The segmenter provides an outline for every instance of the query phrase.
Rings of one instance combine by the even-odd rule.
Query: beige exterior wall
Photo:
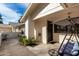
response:
[[[31,17],[28,16],[26,19],[25,24],[25,36],[26,34],[27,38],[29,37],[33,37],[42,43],[46,44],[47,42],[47,23],[46,19],[42,19],[34,20],[31,15]],[[35,16],[34,13],[33,16]]]
[[[20,25],[16,27],[16,32],[19,32],[24,31],[25,33],[25,24],[21,25]]]
[[[64,33],[54,33],[53,37],[54,41],[55,42],[62,43],[63,40],[66,34]],[[66,38],[64,43],[66,43],[68,40],[70,36],[70,34],[68,34]],[[74,35],[71,37],[71,41],[72,40],[76,41],[76,39]],[[77,39],[79,39],[78,36]]]
[[[7,24],[0,24],[0,32],[12,32],[12,26]]]
[[[22,30],[25,31],[25,28],[23,26],[21,29],[17,30],[17,32],[21,32]]]
[[[25,23],[25,35],[28,37],[26,38],[31,37],[35,37],[33,38],[38,39],[36,40],[40,42],[39,43],[47,44],[47,20],[43,18],[44,19],[33,20],[30,18],[28,18]]]
[[[66,34],[64,33],[60,33],[59,36],[59,43],[61,43],[62,42],[64,37],[65,37]],[[66,38],[65,43],[67,42],[71,34],[68,34]],[[72,40],[76,41],[76,39],[74,35],[71,37],[71,41]],[[79,38],[76,36],[78,40],[79,42]]]
[[[7,24],[0,24],[0,32],[12,32],[12,26],[11,26]]]
[[[29,20],[29,24],[27,25],[29,25],[28,29],[29,27],[28,31],[29,29],[29,34],[28,32],[29,36],[30,37],[34,37],[34,23],[33,19],[30,18]]]
[[[12,32],[16,32],[16,28],[12,26]]]
[[[62,43],[63,40],[66,34],[64,33],[53,33],[53,37],[54,41],[53,39],[54,42]],[[66,43],[68,38],[69,38],[70,35],[68,33],[68,37],[67,35],[66,39],[64,43]]]
[[[59,44],[59,33],[53,33],[53,42],[58,42]]]
[[[36,39],[40,41],[42,43],[46,44],[47,42],[47,21],[45,20],[37,20],[34,25],[35,27],[35,31],[34,32]]]
[[[33,19],[29,18],[28,18],[25,23],[25,35],[28,37],[26,38],[30,37],[34,37],[34,23]]]
[[[12,28],[10,27],[0,27],[0,32],[11,32],[12,30]]]
[[[75,8],[74,4],[73,7],[69,8],[71,7],[67,8],[65,6],[63,10],[62,6],[60,6],[59,2],[55,8],[53,8],[54,5],[52,4],[52,8],[53,9],[49,10],[51,6],[48,7],[47,10],[46,9],[43,13],[39,13],[45,9],[46,8],[42,8],[42,7],[44,4],[43,5],[37,4],[31,6],[28,10],[27,12],[26,10],[26,13],[21,20],[24,20],[22,22],[26,21],[25,22],[25,35],[28,37],[33,37],[33,36],[41,42],[46,44],[47,42],[47,21],[45,20],[49,19],[48,20],[53,22],[53,23],[67,18],[68,17],[67,13],[70,12],[71,12],[71,16],[70,14],[71,17],[75,17],[79,16],[79,12],[76,12],[79,10],[79,6],[77,4]],[[66,34],[57,33],[53,33],[53,41],[56,42],[60,42],[61,43],[65,35]],[[68,4],[68,6],[72,6],[72,4]],[[58,6],[60,7],[57,7]],[[32,18],[33,17],[35,18]]]
[[[25,23],[25,36],[28,38],[29,35],[28,34],[29,30],[28,32],[28,26],[29,28],[28,23],[28,18]]]
[[[1,34],[7,34],[7,38],[10,39],[14,39],[18,38],[18,36],[19,32],[4,32]]]

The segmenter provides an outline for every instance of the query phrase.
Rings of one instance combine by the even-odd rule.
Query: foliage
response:
[[[20,36],[20,39],[19,40],[22,45],[27,46],[29,45],[30,46],[36,45],[36,40],[32,37],[27,38],[26,36]]]
[[[28,45],[35,45],[36,44],[36,40],[32,37],[29,37],[27,40]]]
[[[0,23],[3,24],[2,14],[1,16],[0,14]]]
[[[25,36],[20,36],[19,42],[23,45],[25,46],[27,44],[26,41],[27,40]]]

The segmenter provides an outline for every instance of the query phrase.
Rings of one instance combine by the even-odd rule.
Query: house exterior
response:
[[[63,20],[67,18],[68,17],[68,13],[71,13],[69,14],[71,18],[78,17],[79,17],[79,11],[78,13],[79,8],[79,4],[71,3],[30,3],[27,10],[26,11],[24,15],[20,20],[20,22],[25,24],[24,28],[25,30],[25,37],[26,35],[28,39],[28,37],[33,37],[39,40],[41,44],[42,43],[46,44],[50,42],[50,41],[57,42],[62,42],[63,37],[64,39],[65,33],[63,33],[55,32],[55,28],[54,27],[56,22],[62,21]],[[58,24],[62,25],[66,25],[69,23],[65,22],[62,22],[64,23],[58,23]]]
[[[0,24],[0,32],[21,32],[21,30],[24,30],[24,24],[22,23],[14,23],[12,22],[8,24]]]
[[[24,23],[18,23],[10,22],[9,25],[11,26],[12,30],[12,32],[21,32],[23,30],[24,32]]]
[[[7,24],[0,24],[0,32],[12,32],[12,26]]]

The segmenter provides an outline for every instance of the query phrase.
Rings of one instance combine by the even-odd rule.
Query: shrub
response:
[[[29,37],[27,41],[28,45],[35,45],[36,44],[36,40],[32,37]]]
[[[21,44],[25,46],[26,46],[27,42],[26,43],[27,38],[24,36],[20,36],[20,40],[19,38],[20,44]]]
[[[30,45],[31,46],[36,45],[36,39],[35,41],[34,37],[29,37],[28,40],[26,36],[20,36],[20,40],[19,40],[21,44],[25,46]]]

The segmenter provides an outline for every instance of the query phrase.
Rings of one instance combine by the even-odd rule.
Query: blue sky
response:
[[[22,16],[23,16],[24,13],[27,8],[27,5],[29,4],[23,3],[0,3],[0,14],[2,15],[3,21],[4,24],[8,24],[10,22],[18,22],[19,18]]]

